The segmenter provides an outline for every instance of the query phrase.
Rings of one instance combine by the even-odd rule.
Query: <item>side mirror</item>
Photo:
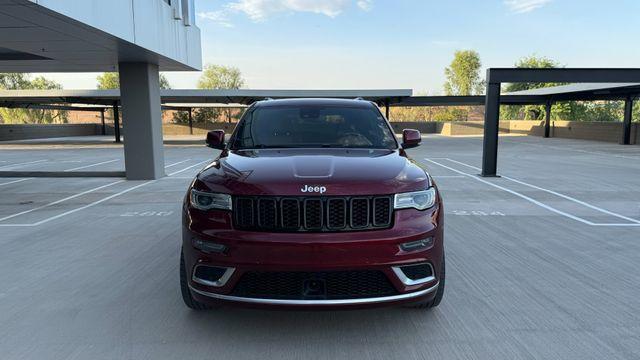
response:
[[[206,142],[207,146],[211,148],[222,150],[225,148],[225,144],[224,140],[225,138],[225,134],[224,130],[212,130],[214,131],[210,131],[207,133]]]
[[[421,134],[418,130],[412,129],[404,129],[403,132],[403,140],[402,147],[405,149],[417,147],[421,142]]]

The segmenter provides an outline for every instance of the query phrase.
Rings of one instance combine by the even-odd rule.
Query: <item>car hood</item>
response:
[[[268,195],[289,196],[312,195],[380,195],[414,191],[428,188],[430,180],[424,170],[404,154],[403,150],[333,149],[268,149],[258,150],[226,151],[198,174],[198,186],[204,186],[204,190],[241,195]],[[310,187],[316,191],[307,192],[301,191]]]

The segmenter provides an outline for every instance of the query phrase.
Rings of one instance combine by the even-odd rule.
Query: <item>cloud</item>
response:
[[[245,15],[255,22],[261,22],[266,20],[272,16],[281,13],[289,13],[304,12],[318,14],[333,18],[337,17],[350,7],[353,6],[354,0],[235,0],[225,4],[221,10],[197,13],[200,18],[212,21],[217,24],[224,27],[234,27],[233,23],[230,18],[235,14],[240,13]],[[373,0],[356,0],[355,4],[361,11],[370,11],[373,6]]]
[[[245,14],[254,21],[263,21],[273,15],[278,13],[291,12],[307,12],[324,15],[333,18],[339,15],[351,4],[351,0],[238,0],[227,4],[227,8],[233,11],[241,12]]]
[[[221,26],[230,28],[234,26],[230,20],[228,16],[228,12],[224,10],[217,10],[219,11],[201,12],[197,14],[199,18],[210,20],[217,24]]]
[[[364,11],[370,11],[373,5],[372,2],[374,1],[370,0],[360,0],[356,2],[357,6]]]
[[[504,0],[505,5],[514,13],[518,14],[530,12],[546,5],[553,0]]]

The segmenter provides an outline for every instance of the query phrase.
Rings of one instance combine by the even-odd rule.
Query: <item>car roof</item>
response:
[[[350,99],[328,98],[293,98],[289,99],[276,99],[278,100],[267,99],[257,102],[253,105],[257,107],[298,106],[333,106],[356,107],[360,107],[365,108],[373,106],[373,103],[369,101],[360,99]]]

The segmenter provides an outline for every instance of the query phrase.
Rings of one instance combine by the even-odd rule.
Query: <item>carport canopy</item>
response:
[[[160,91],[162,107],[166,109],[180,110],[234,104],[245,106],[264,99],[301,98],[362,98],[386,107],[387,117],[390,107],[431,106],[485,106],[485,116],[482,176],[496,176],[497,158],[499,105],[517,105],[542,104],[546,106],[545,137],[549,137],[551,105],[559,101],[625,100],[622,144],[630,144],[633,101],[640,95],[640,69],[487,69],[487,96],[412,96],[412,89],[355,90],[271,90],[231,89],[202,90],[196,89],[172,89]],[[5,90],[0,92],[0,107],[98,111],[103,112],[108,107],[113,107],[116,126],[116,140],[119,141],[119,116],[120,90]],[[502,82],[552,83],[573,82],[573,84],[500,94]]]
[[[486,81],[485,112],[482,169],[481,176],[490,177],[497,177],[497,165],[500,104],[504,103],[500,98],[512,96],[526,96],[546,98],[545,138],[549,136],[549,130],[551,107],[554,101],[587,100],[625,100],[625,105],[623,127],[623,144],[630,144],[630,139],[633,103],[640,93],[640,69],[571,68],[538,69],[512,68],[491,68],[487,70]],[[502,83],[571,83],[571,85],[553,87],[501,95],[501,89]]]

